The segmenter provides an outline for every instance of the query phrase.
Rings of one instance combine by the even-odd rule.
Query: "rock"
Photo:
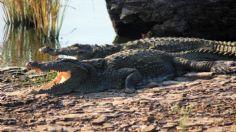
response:
[[[61,121],[76,121],[80,120],[81,116],[78,114],[70,114],[66,115],[58,117]]]
[[[4,99],[6,99],[6,95],[5,94],[1,94],[0,92],[0,101],[1,103]],[[1,105],[1,104],[0,102],[0,107]]]
[[[121,116],[121,114],[117,112],[113,113],[111,113],[106,115],[106,117],[111,118],[116,118],[120,116]]]
[[[67,129],[62,127],[57,126],[55,127],[49,127],[48,126],[47,131],[52,132],[68,132],[68,130]]]
[[[201,84],[201,82],[197,81],[193,82],[191,82],[187,84],[185,85],[189,87],[195,86]]]
[[[72,101],[68,101],[64,102],[64,106],[66,107],[69,107],[74,106],[76,102],[74,101],[76,100],[70,100]]]
[[[146,132],[154,132],[156,127],[156,125],[150,125],[146,127],[145,127],[143,131]]]
[[[23,75],[21,75],[20,77],[19,75],[19,80],[22,81],[26,81],[27,80],[27,76]]]
[[[0,123],[4,124],[5,125],[16,125],[17,123],[16,119],[12,118],[0,118]]]
[[[79,120],[84,121],[89,121],[93,119],[93,116],[86,115],[79,118],[81,119]]]
[[[96,119],[92,121],[92,124],[95,125],[100,125],[107,121],[108,118],[105,116],[102,115],[100,116]]]
[[[39,126],[40,125],[45,125],[46,123],[46,119],[40,118],[39,118],[37,122]]]
[[[113,124],[109,123],[104,123],[103,126],[103,128],[113,128],[114,127]]]
[[[19,128],[9,127],[2,127],[0,128],[1,132],[9,132],[20,131]],[[21,131],[22,131],[22,130],[21,129]]]
[[[165,114],[158,112],[160,113],[156,113],[155,118],[154,116],[155,120],[159,121],[159,120],[163,119],[164,115]]]
[[[162,127],[164,128],[172,128],[178,125],[177,123],[173,123],[169,122]]]
[[[83,127],[82,127],[80,131],[83,132],[94,132],[93,128],[90,126],[85,126]]]
[[[107,6],[108,11],[114,27],[117,34],[124,40],[128,38],[135,39],[143,37],[156,36],[162,37],[160,36],[194,37],[210,39],[215,40],[229,40],[231,41],[236,40],[236,4],[234,0],[183,0],[179,1],[171,0],[112,0],[106,0]]]
[[[119,130],[120,128],[121,130],[130,126],[130,124],[123,124],[119,126]]]
[[[152,116],[146,116],[148,117],[143,117],[141,120],[141,121],[146,122],[153,122],[155,118]]]
[[[9,107],[16,107],[24,104],[24,102],[20,100],[15,100],[11,102],[6,102],[0,103],[0,106]]]

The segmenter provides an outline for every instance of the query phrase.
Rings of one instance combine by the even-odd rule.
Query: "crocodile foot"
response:
[[[211,71],[214,73],[223,74],[229,74],[236,73],[236,61],[216,61],[214,65],[211,67]]]
[[[135,92],[137,90],[133,88],[125,88],[124,92],[128,94],[131,94]]]

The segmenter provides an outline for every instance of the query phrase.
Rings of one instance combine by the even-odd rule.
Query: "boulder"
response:
[[[107,6],[108,11],[117,35],[133,39],[139,39],[137,38],[156,36],[163,37],[167,36],[184,37],[195,37],[216,40],[225,40],[232,41],[236,40],[236,4],[235,0],[106,0]]]

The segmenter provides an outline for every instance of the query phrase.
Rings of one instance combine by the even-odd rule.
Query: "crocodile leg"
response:
[[[141,81],[142,77],[142,76],[136,69],[135,71],[127,76],[125,82],[125,92],[127,93],[131,93],[135,92],[135,88],[137,83],[140,81]]]
[[[138,70],[134,68],[122,68],[118,70],[117,73],[123,76],[126,76],[124,77],[125,79],[125,92],[127,93],[131,93],[135,92],[135,88],[138,82],[140,82],[142,80],[142,76]]]

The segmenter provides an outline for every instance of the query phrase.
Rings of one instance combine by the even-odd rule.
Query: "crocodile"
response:
[[[168,52],[183,52],[187,51],[201,53],[211,53],[210,55],[212,55],[212,53],[219,55],[219,56],[223,56],[227,59],[231,59],[236,56],[236,42],[231,42],[217,41],[201,39],[197,38],[165,37],[154,37],[152,38],[148,38],[136,40],[121,44],[113,45],[103,45],[103,46],[84,44],[74,44],[74,45],[63,48],[56,49],[48,47],[43,47],[39,50],[43,53],[46,53],[54,56],[59,55],[64,55],[75,56],[79,60],[97,58],[103,58],[107,56],[123,50],[132,49],[153,49],[160,50]]]
[[[81,61],[73,59],[67,59],[57,60],[49,62],[43,63],[39,63],[35,61],[27,64],[27,69],[38,69],[42,71],[48,71],[53,70],[59,72],[57,78],[50,83],[39,88],[35,88],[30,92],[36,94],[41,94],[45,93],[55,95],[67,94],[73,91],[83,93],[99,92],[104,91],[110,89],[119,89],[124,88],[124,92],[130,93],[134,92],[137,87],[145,85],[147,82],[152,81],[159,82],[179,75],[187,72],[188,71],[210,71],[217,74],[226,73],[228,74],[236,72],[236,65],[235,61],[197,61],[188,59],[184,57],[187,54],[179,53],[170,53],[162,51],[150,49],[131,49],[112,54],[104,58],[90,59]]]

